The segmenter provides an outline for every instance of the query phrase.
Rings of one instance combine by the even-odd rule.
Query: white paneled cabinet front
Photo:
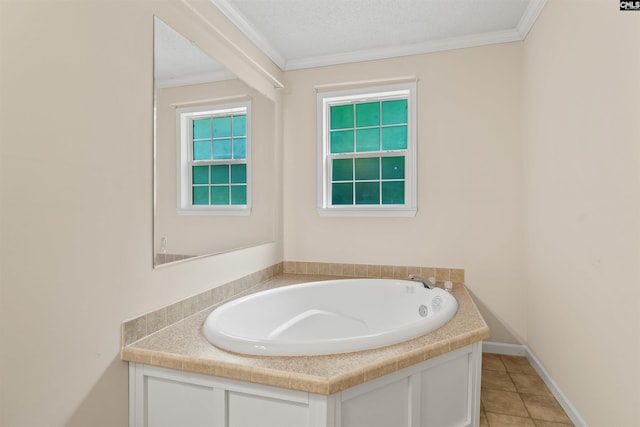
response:
[[[481,358],[481,342],[328,396],[173,370],[134,363],[130,363],[130,427],[388,427],[447,427],[478,426]]]

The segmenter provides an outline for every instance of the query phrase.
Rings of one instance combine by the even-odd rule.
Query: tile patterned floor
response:
[[[573,426],[571,421],[537,373],[525,357],[511,356],[483,353],[483,363],[481,387],[481,406],[480,427],[491,427],[526,426],[533,427],[560,427]]]

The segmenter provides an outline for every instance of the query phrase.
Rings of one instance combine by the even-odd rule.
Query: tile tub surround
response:
[[[142,339],[122,347],[122,360],[279,387],[326,395],[332,394],[485,339],[489,337],[489,330],[463,284],[455,283],[453,292],[459,303],[458,312],[451,321],[433,332],[402,343],[366,351],[322,356],[294,357],[265,357],[236,354],[219,349],[209,343],[200,331],[206,317],[216,306],[205,309]],[[335,276],[304,275],[283,273],[268,280],[242,294],[304,282],[335,279]]]
[[[283,264],[283,273],[326,275],[349,277],[385,278],[400,279],[406,279],[409,274],[418,274],[426,278],[433,277],[439,282],[450,281],[464,283],[464,269],[448,268],[424,267],[402,266],[376,265],[305,262],[285,261]]]
[[[196,256],[192,255],[174,254],[164,253],[160,253],[155,256],[154,262],[156,266],[168,263],[176,262],[177,261],[181,261],[196,257]]]
[[[172,325],[198,312],[239,295],[251,288],[283,272],[283,263],[279,263],[267,268],[206,291],[124,322],[121,326],[121,346],[123,347],[146,337],[162,329]]]
[[[366,278],[387,278],[406,279],[409,274],[419,274],[426,278],[435,277],[438,284],[442,287],[444,281],[464,283],[464,270],[447,268],[350,264],[303,262],[284,261],[241,278],[206,291],[124,322],[121,326],[121,346],[126,346],[160,330],[184,319],[200,311],[244,293],[253,287],[281,273],[289,273],[332,276],[332,279],[361,277]]]

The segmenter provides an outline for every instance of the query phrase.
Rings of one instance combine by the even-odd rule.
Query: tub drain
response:
[[[423,305],[420,305],[418,311],[421,317],[426,317],[428,313],[428,309],[427,306]]]

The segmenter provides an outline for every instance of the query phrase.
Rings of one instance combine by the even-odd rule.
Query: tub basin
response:
[[[268,356],[300,356],[342,353],[366,350],[402,342],[427,333],[443,325],[457,313],[458,303],[453,295],[439,288],[427,290],[421,283],[405,280],[383,279],[346,279],[312,282],[287,286],[256,293],[228,302],[213,310],[204,322],[203,331],[208,341],[219,348],[239,353]]]

